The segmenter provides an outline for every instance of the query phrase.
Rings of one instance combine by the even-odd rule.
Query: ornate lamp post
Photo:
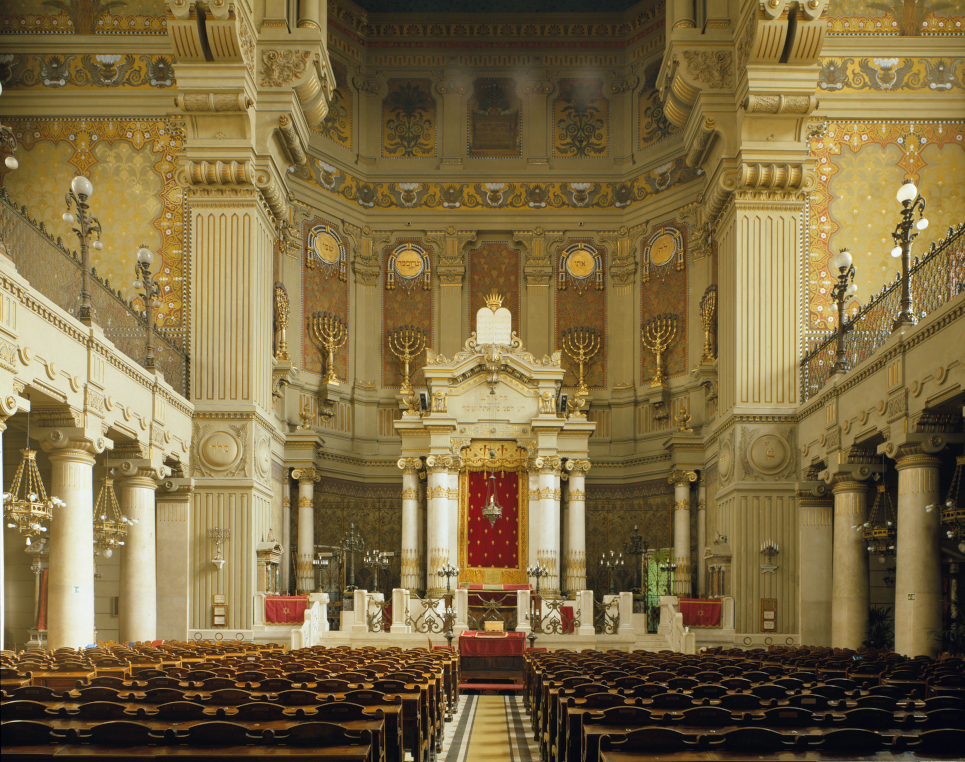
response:
[[[891,252],[892,257],[902,257],[902,285],[900,307],[892,328],[893,332],[906,325],[913,325],[917,322],[913,312],[913,302],[910,291],[911,246],[919,232],[927,228],[929,222],[923,215],[925,207],[925,200],[919,193],[914,183],[908,178],[897,192],[896,198],[902,205],[902,218],[892,235],[896,245]],[[917,222],[915,218],[916,211],[918,216]]]
[[[92,312],[90,282],[89,245],[99,251],[104,248],[101,239],[101,226],[98,219],[88,214],[89,206],[87,202],[93,192],[93,186],[89,179],[81,174],[73,178],[70,189],[65,196],[67,210],[61,218],[68,224],[78,223],[73,229],[79,238],[82,276],[81,295],[81,304],[77,318],[88,327],[92,324]],[[98,239],[89,244],[91,235],[96,233]],[[76,217],[70,210],[73,205],[76,209]]]
[[[446,562],[437,572],[437,574],[440,578],[445,577],[446,581],[446,593],[448,596],[451,592],[450,581],[451,578],[459,576],[460,572],[459,568],[447,563]]]
[[[146,356],[144,362],[144,368],[151,369],[155,368],[154,339],[154,307],[161,307],[161,303],[157,298],[160,293],[159,285],[150,272],[150,267],[153,262],[153,253],[143,244],[138,250],[135,271],[136,278],[133,284],[134,288],[142,291],[140,295],[145,306],[147,325]]]
[[[857,285],[853,283],[855,271],[852,261],[852,255],[848,249],[843,248],[831,260],[831,267],[838,270],[837,281],[831,290],[831,297],[836,302],[838,317],[837,345],[833,373],[843,373],[847,371],[848,367],[845,357],[844,329],[845,325],[845,307],[847,303],[857,292]]]
[[[665,588],[666,590],[665,595],[671,595],[671,576],[676,571],[677,567],[676,563],[669,561],[659,563],[659,568],[660,572],[666,575],[666,584]]]
[[[602,570],[606,571],[608,579],[607,587],[610,594],[614,593],[613,586],[613,574],[626,566],[622,553],[616,553],[610,549],[609,555],[605,554],[600,559],[599,565]]]
[[[531,612],[529,616],[531,631],[528,637],[530,650],[533,648],[536,638],[536,628],[540,626],[540,619],[536,613],[536,599],[539,595],[541,578],[549,575],[549,571],[541,564],[528,567],[526,571],[528,577],[532,577],[536,579],[535,595],[530,595],[530,606]]]
[[[362,553],[365,549],[364,539],[356,529],[354,523],[350,523],[350,528],[345,534],[342,540],[338,546],[345,556],[350,556],[350,577],[349,584],[354,590],[355,584],[355,579],[354,575],[355,567],[355,557],[356,553]]]
[[[388,569],[390,564],[388,551],[380,550],[371,550],[366,552],[362,563],[369,568],[374,569],[374,583],[375,591],[379,593],[379,572]]]

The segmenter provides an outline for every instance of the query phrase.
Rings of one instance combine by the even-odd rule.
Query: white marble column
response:
[[[456,463],[458,459],[454,458],[453,467],[449,468],[447,493],[448,501],[448,557],[450,565],[459,566],[459,476],[459,472]],[[450,583],[453,588],[458,587],[458,578],[451,578]]]
[[[537,559],[549,573],[543,580],[540,588],[548,592],[560,592],[560,497],[560,460],[546,458],[539,469],[540,537],[537,553]]]
[[[897,563],[895,583],[895,652],[912,658],[920,655],[937,656],[940,644],[929,632],[941,628],[941,607],[942,603],[941,576],[939,469],[940,459],[921,453],[911,453],[897,459],[897,469],[899,478],[897,508]],[[936,508],[926,512],[925,506],[937,504]]]
[[[832,616],[831,645],[835,648],[859,649],[866,637],[869,601],[869,577],[867,545],[861,533],[852,528],[867,521],[867,485],[861,481],[841,481],[833,487],[834,501],[832,592]]]
[[[50,441],[44,443],[52,466],[51,493],[64,501],[64,505],[54,508],[50,531],[48,586],[48,648],[82,648],[95,642],[94,619],[94,559],[92,470],[95,460],[93,454],[100,449],[87,440],[73,440],[56,430],[50,433]]]
[[[313,563],[314,555],[314,484],[317,479],[315,468],[303,468],[292,471],[292,475],[298,482],[299,487],[298,498],[298,521],[296,586],[299,594],[307,594],[315,591],[315,576]]]
[[[706,566],[703,557],[706,546],[706,509],[707,505],[706,498],[706,480],[702,478],[698,482],[698,510],[697,533],[696,563],[698,580],[697,591],[698,597],[706,597]]]
[[[674,594],[679,597],[688,597],[692,596],[691,581],[691,570],[692,566],[690,524],[690,486],[697,478],[695,471],[676,470],[670,474],[669,481],[674,487],[674,532],[673,541],[675,570],[674,579]]]
[[[421,462],[416,458],[403,458],[398,461],[398,466],[402,471],[403,490],[402,495],[401,571],[401,587],[410,590],[417,590],[422,587],[419,583],[421,562],[419,555],[419,490],[418,473]]]
[[[832,524],[834,505],[830,495],[815,495],[809,489],[798,492],[799,532],[799,546],[800,610],[801,644],[826,647],[831,647],[833,589],[832,584],[833,550]]]
[[[539,475],[532,459],[528,463],[528,507],[529,517],[528,528],[529,532],[527,554],[527,567],[535,565],[538,561],[538,550],[540,546],[541,510],[541,504],[539,498]],[[535,590],[536,579],[529,576],[528,582]]]
[[[134,523],[129,527],[120,556],[120,573],[118,613],[118,638],[121,643],[135,641],[154,641],[157,637],[157,572],[155,495],[157,474],[151,470],[149,462],[144,468],[130,461],[124,461],[120,468],[121,477],[117,479],[119,503],[122,513]]]
[[[575,596],[576,592],[586,589],[586,569],[585,476],[590,467],[589,460],[569,460],[566,465],[569,475],[567,530],[567,542],[565,564],[566,583],[565,588],[568,593]]]
[[[428,478],[427,501],[428,505],[427,528],[427,554],[426,585],[427,591],[439,592],[444,589],[444,580],[437,573],[449,560],[449,512],[448,485],[449,477],[448,464],[445,459],[434,456],[427,458]]]

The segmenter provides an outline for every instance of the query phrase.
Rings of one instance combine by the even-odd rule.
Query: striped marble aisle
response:
[[[518,694],[504,696],[506,717],[510,746],[510,759],[514,762],[532,762],[541,758],[538,743],[532,738],[533,734],[529,726],[529,718],[525,711],[522,695]]]
[[[465,762],[476,706],[479,696],[462,693],[459,698],[452,720],[446,723],[442,749],[436,757],[444,762]]]

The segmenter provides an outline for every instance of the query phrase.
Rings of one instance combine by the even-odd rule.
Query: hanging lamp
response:
[[[138,522],[125,517],[121,512],[113,486],[113,479],[110,474],[110,470],[106,469],[104,481],[93,511],[94,515],[93,529],[96,552],[109,559],[113,554],[113,550],[126,544],[123,539],[128,533],[129,527]]]
[[[482,508],[482,516],[489,521],[491,526],[503,516],[503,508],[499,503],[497,497],[496,479],[494,467],[495,457],[494,449],[490,448],[490,458],[489,462],[494,465],[492,469],[486,469],[490,472],[487,481],[486,500]]]
[[[14,528],[26,537],[26,545],[30,547],[33,538],[47,532],[49,528],[44,525],[53,519],[53,506],[62,507],[66,504],[55,496],[48,497],[36,461],[36,450],[29,449],[30,411],[27,410],[27,447],[21,450],[22,459],[14,475],[9,492],[3,493],[4,518],[9,528]]]
[[[869,520],[862,525],[863,538],[868,542],[867,551],[877,556],[880,563],[885,564],[887,557],[895,554],[897,537],[896,518],[895,511],[885,484],[881,483],[877,487],[877,493],[870,513]]]
[[[947,538],[954,541],[958,541],[958,551],[965,553],[965,507],[961,502],[961,495],[963,483],[963,468],[965,468],[965,454],[956,457],[956,465],[946,499],[941,507],[941,524]],[[926,512],[931,512],[940,506],[933,504],[925,507]]]

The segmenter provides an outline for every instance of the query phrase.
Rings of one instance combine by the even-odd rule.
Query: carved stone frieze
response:
[[[280,87],[292,82],[306,72],[309,63],[312,57],[312,52],[307,50],[283,49],[285,50],[266,49],[261,52],[262,71],[261,83],[262,87]]]
[[[708,51],[682,51],[688,74],[696,81],[710,89],[729,89],[733,87],[733,54],[727,50],[716,50]]]

